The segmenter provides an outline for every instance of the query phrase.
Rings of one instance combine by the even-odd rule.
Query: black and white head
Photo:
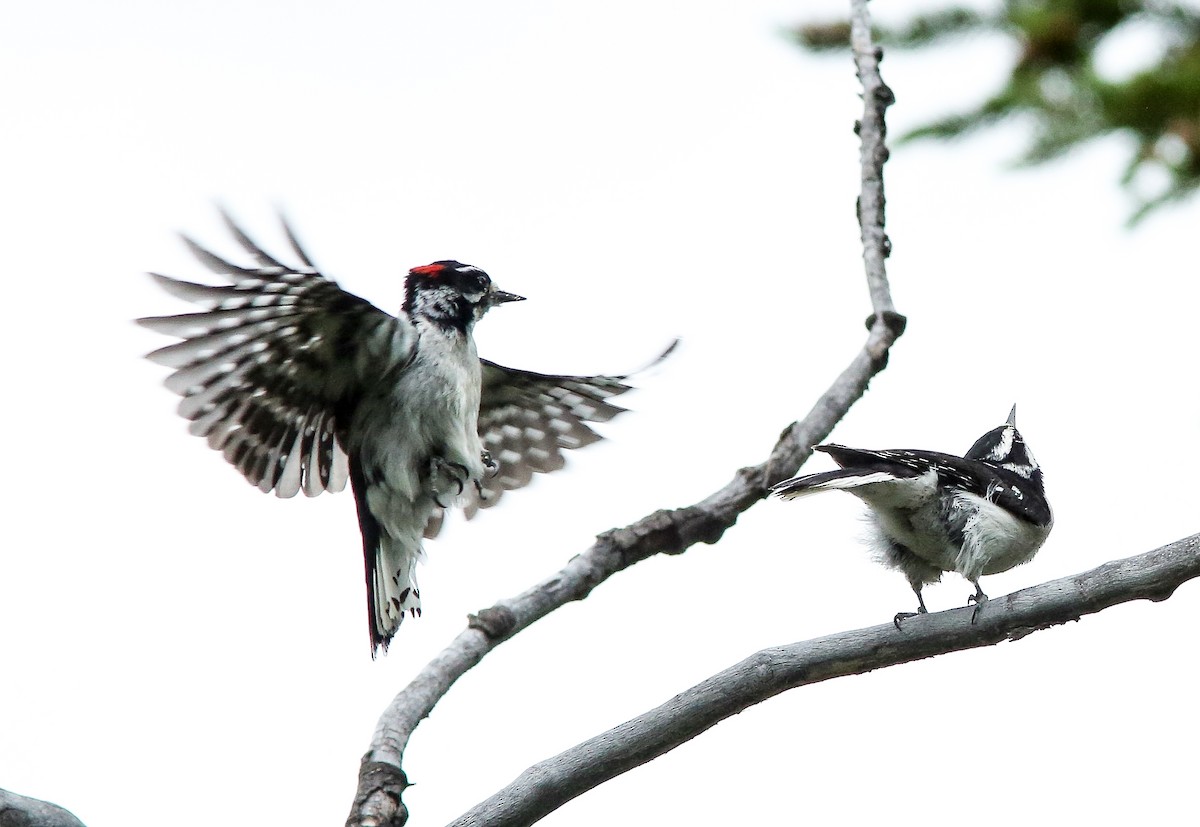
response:
[[[1036,460],[1015,425],[1015,414],[1016,406],[1014,405],[1005,424],[993,429],[979,438],[965,455],[966,459],[980,461],[1005,469],[1036,484],[1039,491],[1042,487],[1042,472]]]
[[[524,297],[498,289],[483,269],[451,260],[444,260],[411,269],[407,278],[403,311],[411,318],[423,318],[444,327],[467,331],[491,308],[501,303],[523,300]]]

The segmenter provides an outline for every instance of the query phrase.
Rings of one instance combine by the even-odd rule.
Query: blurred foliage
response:
[[[992,13],[954,7],[913,18],[898,28],[876,30],[879,43],[912,50],[971,34],[997,34],[1014,43],[1014,60],[1005,87],[969,111],[946,116],[902,136],[902,141],[926,138],[949,139],[1013,116],[1021,116],[1033,125],[1033,137],[1021,161],[1032,164],[1054,159],[1081,143],[1111,133],[1128,134],[1136,143],[1121,180],[1138,201],[1131,224],[1162,204],[1183,198],[1200,187],[1200,11],[1177,3],[1148,0],[1006,0]],[[1148,49],[1140,68],[1116,80],[1097,72],[1097,53],[1110,39],[1131,33],[1158,45]],[[799,26],[792,34],[803,47],[816,51],[847,48],[849,32],[848,22]],[[1151,194],[1135,194],[1155,179],[1162,181]]]

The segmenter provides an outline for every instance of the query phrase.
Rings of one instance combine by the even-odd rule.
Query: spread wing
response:
[[[202,312],[138,319],[138,324],[182,340],[148,354],[148,359],[174,369],[164,384],[182,397],[177,412],[190,421],[189,432],[204,437],[255,486],[282,497],[342,490],[348,477],[348,460],[341,442],[348,414],[347,405],[363,387],[412,357],[417,337],[410,324],[341,289],[317,270],[284,220],[284,229],[299,266],[282,263],[264,251],[223,212],[230,233],[255,262],[248,268],[226,261],[185,236],[184,240],[201,263],[231,283],[217,286],[192,283],[157,274],[150,274],[167,292],[204,307]]]
[[[626,381],[631,375],[607,376],[580,376],[548,375],[509,368],[482,359],[481,401],[478,424],[481,440],[499,467],[495,475],[484,479],[482,494],[469,486],[461,503],[466,517],[471,519],[479,510],[496,504],[505,491],[521,488],[530,482],[534,473],[545,473],[561,469],[565,462],[563,451],[583,447],[602,439],[587,423],[606,422],[626,409],[607,401],[631,389]],[[426,537],[435,537],[442,527],[443,509],[436,508],[426,529]],[[676,347],[674,342],[651,366],[665,358]]]

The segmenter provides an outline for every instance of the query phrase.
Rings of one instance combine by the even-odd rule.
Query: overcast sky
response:
[[[812,57],[788,45],[783,26],[843,13],[842,2],[388,3],[158,2],[16,4],[0,13],[0,217],[3,229],[6,472],[0,482],[0,787],[62,803],[92,827],[241,823],[342,824],[376,719],[389,699],[462,628],[466,615],[546,578],[605,529],[702,498],[766,455],[780,430],[804,413],[861,346],[868,306],[855,219],[859,98],[850,57]],[[845,445],[964,451],[1018,404],[1018,424],[1044,469],[1058,525],[1035,561],[982,583],[992,597],[1152,548],[1196,531],[1200,395],[1196,380],[1196,202],[1164,210],[1128,232],[1129,202],[1115,184],[1129,145],[1115,137],[1042,169],[1012,170],[1026,133],[1016,123],[961,143],[900,148],[886,169],[894,301],[911,322],[888,367],[831,438]],[[634,411],[602,427],[608,438],[470,523],[453,519],[420,571],[425,617],[405,623],[386,659],[369,658],[359,540],[350,494],[284,501],[261,495],[185,429],[159,368],[140,356],[167,342],[129,319],[185,310],[141,274],[203,275],[174,236],[181,229],[233,255],[212,205],[219,200],[265,245],[283,251],[274,210],[284,207],[316,263],[345,287],[395,312],[407,267],[446,257],[474,263],[529,301],[497,310],[476,331],[483,356],[546,372],[626,372],[681,336],[681,348],[624,400]],[[796,690],[729,720],[687,745],[580,798],[546,820],[547,825],[1010,822],[1036,811],[1039,820],[1160,822],[1193,810],[1193,766],[1175,751],[1198,740],[1194,629],[1200,587],[1188,584],[1166,603],[1128,605],[1020,641]],[[645,562],[506,644],[460,682],[415,734],[406,757],[414,825],[444,824],[539,760],[634,716],[762,647],[885,622],[915,602],[903,577],[868,560],[855,498],[833,495],[753,507],[719,544]],[[972,102],[1001,83],[1009,47],[986,39],[882,63],[899,102],[889,113],[893,133]],[[953,575],[925,592],[932,612],[964,605],[971,585]],[[1150,44],[1132,35],[1108,51],[1110,72],[1138,65]]]

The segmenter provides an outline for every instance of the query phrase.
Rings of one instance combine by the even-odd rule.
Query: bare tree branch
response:
[[[765,497],[771,485],[792,475],[863,394],[872,378],[886,367],[890,347],[904,331],[905,319],[894,310],[885,270],[890,244],[884,231],[882,164],[886,161],[884,114],[893,97],[878,73],[878,54],[871,42],[865,0],[854,0],[856,35],[852,40],[858,73],[864,85],[864,116],[856,128],[861,139],[862,185],[858,211],[864,246],[864,261],[873,314],[868,321],[869,336],[863,348],[802,421],[789,425],[782,433],[766,462],[739,470],[728,484],[699,503],[681,508],[658,511],[626,527],[602,533],[590,549],[571,560],[563,569],[520,595],[502,601],[470,618],[468,626],[391,703],[379,720],[370,748],[361,761],[358,789],[346,827],[401,827],[408,819],[401,795],[409,783],[402,769],[403,752],[414,730],[458,679],[498,645],[561,606],[582,599],[607,578],[656,554],[679,554],[698,542],[716,543],[740,514]]]
[[[885,144],[886,132],[885,111],[895,100],[893,92],[883,81],[879,71],[882,49],[874,45],[871,38],[871,25],[866,0],[851,0],[851,44],[859,80],[863,87],[864,113],[856,128],[861,140],[862,181],[858,209],[864,259],[875,314],[894,313],[884,262],[891,250],[890,241],[885,232],[885,203],[882,169],[890,154]]]
[[[764,649],[669,700],[661,706],[527,769],[512,783],[456,820],[450,827],[515,827],[532,824],[577,796],[688,741],[723,720],[788,689],[961,650],[1018,640],[1036,631],[1071,621],[1120,603],[1139,599],[1166,600],[1183,582],[1200,576],[1200,533],[1141,555],[1108,563],[1089,571],[1032,587],[986,603],[975,624],[971,623],[972,606],[911,618],[899,629],[892,622],[806,641]]]
[[[40,800],[23,796],[0,789],[0,825],[13,825],[13,827],[84,827],[83,823],[68,811],[54,804]]]

